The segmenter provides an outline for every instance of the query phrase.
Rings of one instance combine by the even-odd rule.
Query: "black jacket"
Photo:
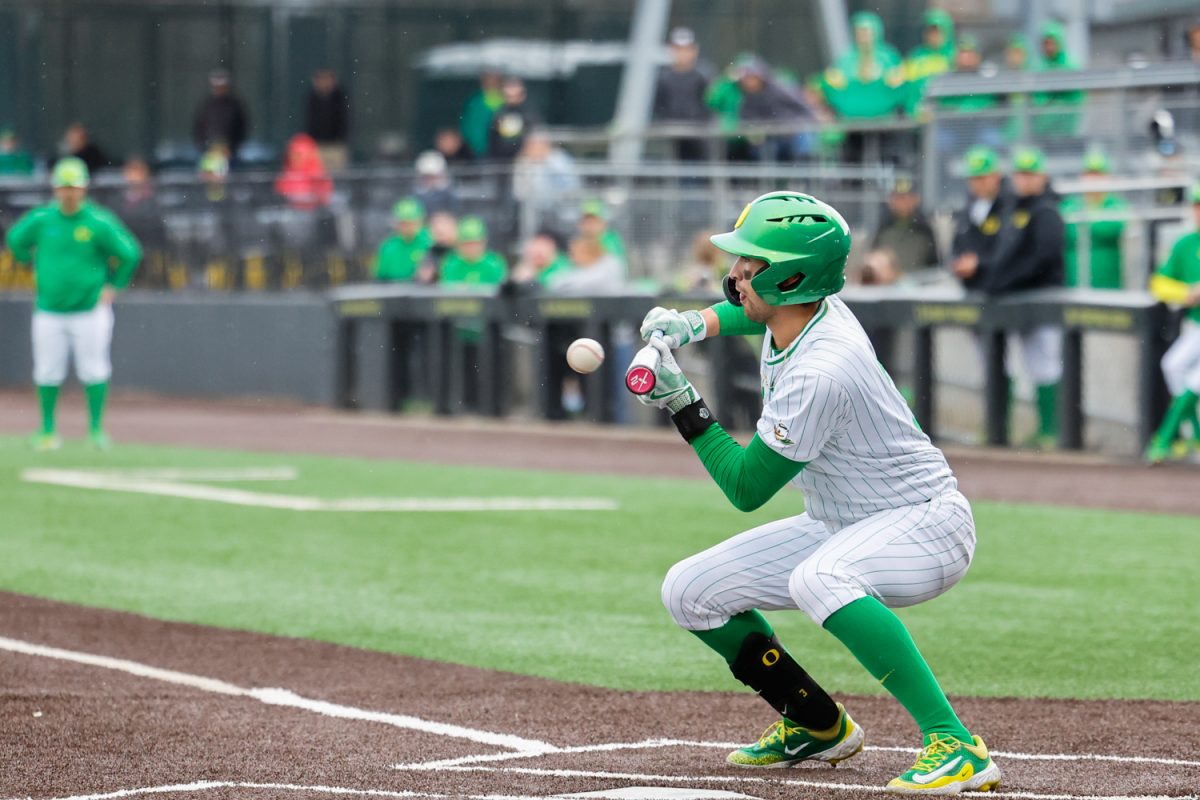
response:
[[[988,294],[997,295],[1019,291],[1063,286],[1065,276],[1064,254],[1065,240],[1065,226],[1058,210],[1057,195],[1049,191],[1041,195],[1017,198],[1005,223],[980,288]]]
[[[984,221],[979,226],[970,220],[970,210],[975,201],[970,195],[965,205],[956,216],[951,256],[955,259],[963,254],[974,252],[980,265],[972,277],[962,281],[965,289],[984,290],[985,276],[991,271],[994,254],[1000,241],[1005,222],[1011,215],[1015,199],[1006,186],[1002,186],[1000,193],[994,201]]]
[[[193,121],[193,138],[197,148],[203,153],[210,145],[221,141],[228,145],[232,154],[236,156],[237,151],[246,138],[249,126],[247,116],[240,101],[231,94],[220,97],[209,95],[198,108]]]
[[[706,122],[711,116],[711,111],[705,102],[705,95],[710,79],[707,73],[696,66],[685,72],[679,72],[668,65],[660,68],[656,83],[653,107],[653,119],[663,121]]]
[[[521,150],[524,141],[529,132],[539,121],[537,116],[527,101],[517,105],[504,105],[497,109],[493,116],[489,131],[488,158],[506,161],[513,161]]]
[[[347,95],[340,86],[335,88],[327,95],[322,95],[314,89],[310,90],[307,101],[305,131],[316,141],[321,144],[334,143],[344,143],[349,137],[349,101]]]

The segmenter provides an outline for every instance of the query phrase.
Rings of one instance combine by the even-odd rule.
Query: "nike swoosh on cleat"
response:
[[[794,748],[789,748],[785,746],[784,749],[785,753],[790,756],[795,755],[799,753],[806,748],[812,743],[810,742],[806,742]]]
[[[962,760],[963,756],[958,756],[938,769],[928,773],[922,774],[914,774],[913,781],[919,784],[927,784],[951,772]]]

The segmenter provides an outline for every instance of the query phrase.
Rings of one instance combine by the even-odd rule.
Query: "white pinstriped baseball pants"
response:
[[[889,607],[911,606],[942,594],[962,578],[972,559],[976,541],[973,517],[967,498],[953,490],[922,504],[883,511],[837,530],[804,514],[761,525],[680,562],[669,570],[662,587],[662,601],[677,624],[688,630],[710,630],[726,624],[732,615],[752,609],[773,610],[800,608],[820,625],[839,608],[870,594]]]

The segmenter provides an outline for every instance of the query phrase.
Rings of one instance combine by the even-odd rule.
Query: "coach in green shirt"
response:
[[[467,216],[460,221],[458,231],[458,241],[454,251],[447,255],[441,266],[440,280],[443,285],[471,286],[476,285],[498,285],[504,281],[507,275],[507,264],[503,256],[487,249],[487,227],[479,217]]]
[[[1079,236],[1087,236],[1089,243],[1088,287],[1100,289],[1122,289],[1122,240],[1125,224],[1120,218],[1090,222],[1067,222],[1065,229],[1065,277],[1067,286],[1081,286],[1078,259]],[[1110,193],[1091,191],[1067,197],[1061,204],[1061,211],[1064,217],[1079,213],[1093,214],[1108,211],[1118,214],[1129,207],[1121,197]],[[1107,158],[1102,153],[1090,153],[1084,160],[1084,180],[1102,179],[1110,172]]]
[[[78,158],[63,158],[52,173],[55,201],[30,210],[8,231],[7,242],[17,263],[34,262],[36,294],[32,331],[34,372],[42,413],[42,428],[33,441],[38,450],[55,450],[61,445],[55,429],[55,409],[59,386],[65,378],[70,357],[74,357],[77,375],[85,388],[90,414],[90,443],[105,450],[111,444],[102,427],[103,409],[111,370],[110,349],[113,320],[111,304],[116,292],[127,287],[141,257],[140,245],[113,213],[86,200],[89,177],[86,165]]]
[[[393,209],[394,233],[383,241],[378,250],[375,268],[375,279],[382,281],[410,281],[415,278],[419,267],[432,245],[432,238],[425,225],[425,214],[423,205],[415,198],[407,197],[398,202]]]

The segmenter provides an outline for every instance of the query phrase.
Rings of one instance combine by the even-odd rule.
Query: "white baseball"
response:
[[[598,341],[588,338],[581,338],[572,342],[567,349],[566,358],[569,366],[578,373],[587,374],[593,372],[601,366],[605,356],[603,348]]]

